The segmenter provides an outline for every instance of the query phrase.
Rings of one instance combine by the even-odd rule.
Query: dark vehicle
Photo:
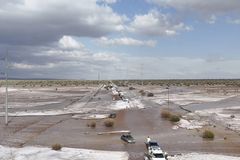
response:
[[[108,118],[116,118],[117,114],[116,116],[116,113],[111,113]]]
[[[136,142],[135,139],[130,135],[132,134],[123,134],[121,137],[122,140],[128,143],[135,143]]]

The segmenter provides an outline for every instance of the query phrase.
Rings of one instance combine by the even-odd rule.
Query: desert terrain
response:
[[[185,84],[185,81],[181,81],[181,85],[173,81],[156,84],[156,80],[151,83],[147,81],[142,82],[138,81],[101,81],[94,82],[37,81],[14,81],[10,82],[9,91],[9,124],[5,125],[4,117],[5,97],[5,92],[4,81],[1,81],[0,96],[0,139],[1,151],[0,155],[6,159],[10,159],[3,153],[9,153],[13,157],[19,157],[22,152],[29,156],[29,159],[34,159],[33,155],[39,152],[39,156],[43,159],[47,157],[46,153],[53,154],[49,148],[54,144],[60,144],[64,147],[59,153],[58,159],[119,159],[142,160],[146,149],[144,143],[148,135],[160,144],[161,148],[169,154],[169,159],[199,159],[199,157],[206,159],[227,159],[231,160],[240,159],[240,94],[238,84],[226,85],[226,83],[216,82],[205,82],[199,81],[198,84]],[[161,114],[164,110],[179,115],[180,121],[176,122],[172,122],[167,119],[162,117]],[[128,144],[120,139],[121,134],[130,131],[132,135],[136,140],[136,144]],[[201,136],[205,130],[211,130],[214,134],[214,139],[205,139]],[[114,125],[111,127],[105,127],[104,122],[109,119],[109,115],[117,115],[112,118]],[[33,147],[32,153],[26,153],[27,147]],[[69,153],[69,157],[62,156],[67,152]],[[94,127],[88,125],[94,122]],[[106,157],[111,154],[116,157]],[[121,95],[120,98],[115,95]]]

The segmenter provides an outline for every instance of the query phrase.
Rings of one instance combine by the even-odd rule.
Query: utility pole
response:
[[[142,83],[141,85],[143,86],[143,64],[144,66],[143,62],[140,66],[140,73],[141,71],[140,75],[142,80],[141,84]]]
[[[169,84],[166,89],[168,90],[168,101],[167,99],[168,103],[168,110],[169,108]]]
[[[130,79],[127,77],[129,77],[129,73],[128,64],[126,66],[126,80]]]
[[[100,72],[98,72],[98,81],[100,81]]]
[[[9,68],[8,63],[8,51],[6,52],[5,63],[5,76],[6,80],[5,78],[6,86],[6,98],[5,96],[6,99],[5,104],[6,102],[5,107],[5,125],[8,125],[8,66]]]

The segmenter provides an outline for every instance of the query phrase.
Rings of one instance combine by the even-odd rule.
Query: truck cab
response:
[[[147,160],[167,160],[167,154],[164,152],[162,150],[158,144],[157,142],[151,141],[147,143],[146,142],[146,146],[148,151],[149,152],[145,153],[144,159]]]

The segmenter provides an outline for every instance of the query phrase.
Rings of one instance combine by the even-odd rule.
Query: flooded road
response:
[[[202,130],[187,130],[183,129],[173,130],[172,128],[173,124],[167,120],[163,120],[160,116],[160,108],[147,108],[149,109],[135,110],[123,110],[118,112],[115,120],[115,124],[113,128],[106,128],[103,124],[103,120],[97,120],[96,128],[90,128],[86,125],[89,120],[73,119],[69,115],[61,116],[38,117],[24,118],[22,117],[20,121],[17,116],[10,125],[9,128],[26,124],[26,126],[11,134],[9,138],[13,139],[14,137],[19,139],[26,140],[23,146],[35,145],[50,146],[55,143],[59,143],[66,147],[81,148],[117,151],[126,151],[131,155],[131,159],[138,160],[142,159],[143,155],[146,150],[144,142],[146,141],[146,136],[151,136],[152,140],[156,140],[161,145],[162,149],[170,154],[174,154],[196,152],[203,152],[236,155],[240,155],[240,137],[235,133],[220,127],[211,128],[216,133],[216,138],[212,141],[203,140],[200,135]],[[130,130],[136,140],[136,144],[127,144],[119,139],[122,134],[102,135],[97,135],[98,132],[102,132],[113,131],[124,130]],[[44,125],[52,126],[44,129]],[[225,135],[228,139],[224,140]],[[35,123],[28,123],[33,122]]]

